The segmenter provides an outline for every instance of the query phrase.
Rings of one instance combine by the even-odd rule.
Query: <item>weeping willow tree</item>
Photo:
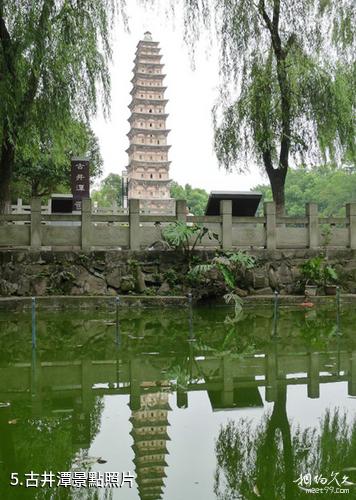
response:
[[[344,475],[350,481],[354,481],[356,452],[356,420],[348,419],[347,413],[341,413],[337,407],[333,412],[327,410],[320,421],[320,428],[310,427],[305,429],[291,427],[286,410],[286,387],[279,386],[272,413],[263,417],[262,421],[255,428],[248,419],[241,419],[236,422],[231,420],[226,425],[221,427],[215,448],[217,460],[214,488],[215,494],[219,500],[262,498],[266,500],[278,500],[282,498],[289,500],[310,497],[296,484],[300,475],[310,473],[312,479],[319,475],[331,479],[333,472],[338,472],[338,482],[342,482]],[[317,497],[324,499],[330,498],[330,492],[327,491]]]
[[[355,161],[355,144],[353,114],[355,110],[355,66],[353,56],[355,48],[355,10],[352,0],[223,0],[182,0],[185,7],[185,22],[187,42],[193,46],[205,28],[215,29],[220,49],[220,68],[222,79],[220,96],[214,109],[215,149],[220,165],[229,170],[247,171],[250,163],[255,161],[268,176],[278,213],[283,213],[285,204],[284,189],[289,166],[303,162],[313,164],[328,160],[339,164],[344,160]]]
[[[106,110],[108,104],[110,85],[108,66],[111,56],[110,39],[111,23],[115,9],[115,0],[0,0],[0,200],[0,207],[3,211],[6,202],[10,199],[10,189],[16,163],[17,148],[20,141],[22,151],[27,130],[45,130],[57,140],[62,136],[67,123],[73,119],[87,124],[90,115],[96,111],[99,94]]]

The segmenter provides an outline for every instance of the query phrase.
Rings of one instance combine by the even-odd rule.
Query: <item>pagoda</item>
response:
[[[170,198],[170,188],[168,152],[170,147],[167,143],[167,138],[169,131],[166,127],[167,114],[165,112],[165,108],[168,101],[164,98],[166,87],[163,86],[164,75],[160,52],[159,43],[153,41],[150,32],[146,32],[143,40],[138,42],[135,61],[132,92],[132,100],[129,106],[131,113],[129,120],[130,128],[128,135],[130,144],[127,150],[129,161],[127,169],[128,193],[128,199],[140,199],[140,208],[151,213],[171,213],[174,206],[173,199]]]
[[[140,397],[140,409],[133,411],[130,420],[132,424],[132,429],[131,433],[133,440],[133,449],[135,456],[134,460],[136,472],[136,482],[141,500],[158,500],[162,498],[163,490],[165,486],[164,479],[166,477],[165,468],[167,465],[165,458],[168,453],[166,446],[166,442],[170,439],[167,432],[167,427],[169,424],[167,416],[170,409],[168,398],[169,394],[158,388],[152,387],[147,387],[151,384],[144,383],[146,391]]]

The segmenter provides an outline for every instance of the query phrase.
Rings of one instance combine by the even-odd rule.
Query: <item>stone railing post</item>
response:
[[[356,203],[349,203],[347,204],[346,205],[346,217],[348,218],[349,228],[349,247],[352,249],[356,249]]]
[[[139,199],[129,199],[129,224],[130,246],[130,250],[140,250],[140,222],[139,224],[140,216],[140,204]]]
[[[319,244],[319,234],[318,211],[318,205],[314,203],[307,203],[305,207],[306,211],[306,216],[308,219],[308,245],[310,249],[314,249],[318,248]]]
[[[266,220],[265,224],[266,232],[266,248],[270,250],[275,250],[277,246],[276,227],[276,206],[274,202],[264,202],[264,213]]]
[[[17,203],[15,211],[17,213],[22,213],[23,209],[22,204],[23,206],[22,200],[23,199],[19,198],[17,199]]]
[[[89,250],[91,245],[91,205],[91,198],[83,198],[81,202],[81,246],[82,250]]]
[[[232,250],[232,200],[220,200],[220,212],[222,223],[221,222],[222,232],[222,248],[225,250]]]
[[[308,393],[308,398],[320,398],[319,379],[319,353],[315,352],[311,352],[309,355],[308,383],[307,391]]]
[[[176,202],[176,217],[177,221],[186,222],[187,212],[187,207],[186,200],[182,199],[177,199]]]
[[[30,244],[31,248],[40,248],[42,239],[41,236],[41,198],[31,198],[31,235]]]

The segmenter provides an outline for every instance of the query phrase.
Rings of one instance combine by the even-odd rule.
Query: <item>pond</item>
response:
[[[271,308],[246,309],[240,314],[227,307],[201,307],[192,309],[121,309],[111,312],[76,313],[36,311],[36,347],[32,348],[31,313],[1,313],[0,321],[0,498],[71,498],[78,499],[105,498],[137,500],[289,499],[310,498],[309,488],[319,488],[318,498],[355,498],[356,491],[350,483],[356,482],[356,434],[355,411],[356,389],[356,310],[343,307],[339,314],[334,308],[301,309],[280,307],[277,322]]]

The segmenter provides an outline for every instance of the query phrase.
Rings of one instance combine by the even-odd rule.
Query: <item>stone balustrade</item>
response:
[[[62,249],[123,249],[138,250],[147,248],[162,240],[162,228],[168,224],[177,221],[200,224],[206,227],[217,235],[219,239],[210,239],[205,235],[198,248],[205,249],[221,248],[225,250],[236,248],[248,249],[265,248],[269,250],[306,248],[313,249],[324,247],[356,249],[356,203],[346,204],[346,217],[319,217],[317,204],[307,203],[304,217],[277,216],[274,202],[264,202],[264,215],[257,217],[232,217],[232,202],[228,200],[221,201],[220,216],[187,216],[186,200],[176,200],[176,215],[156,215],[144,213],[140,210],[140,200],[130,199],[128,213],[118,213],[117,209],[110,209],[105,213],[92,210],[92,203],[90,199],[83,200],[81,214],[56,214],[44,213],[40,198],[34,198],[31,202],[30,210],[26,212],[15,210],[11,214],[0,215],[0,248],[27,248],[37,250],[45,248]]]

